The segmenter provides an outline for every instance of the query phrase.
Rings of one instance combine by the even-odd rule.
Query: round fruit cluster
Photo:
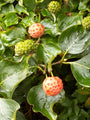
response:
[[[39,23],[36,23],[32,24],[32,25],[28,27],[28,32],[32,38],[39,38],[43,35],[45,30],[43,25]]]
[[[48,78],[44,79],[43,84],[43,89],[45,92],[47,96],[54,96],[60,93],[63,88],[63,84],[61,79],[60,78],[56,76],[57,77],[46,77]]]
[[[61,7],[60,3],[57,1],[51,1],[48,5],[48,9],[50,12],[55,14],[56,13],[60,11]]]
[[[23,42],[18,42],[15,46],[15,55],[18,56],[29,53],[30,52],[35,48],[35,42],[32,40],[26,40]]]
[[[85,17],[82,21],[82,24],[85,29],[90,30],[90,16]]]

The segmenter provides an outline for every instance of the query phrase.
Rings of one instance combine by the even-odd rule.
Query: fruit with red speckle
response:
[[[54,96],[60,93],[63,88],[63,84],[61,79],[60,78],[56,76],[57,77],[46,77],[48,78],[44,79],[43,84],[43,89],[47,96]]]
[[[40,23],[33,23],[30,27],[29,25],[28,32],[29,33],[31,37],[35,38],[39,38],[43,35],[45,30],[43,25]]]

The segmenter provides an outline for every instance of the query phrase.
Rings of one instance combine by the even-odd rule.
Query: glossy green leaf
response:
[[[49,9],[42,9],[41,12],[44,17],[51,17],[51,13],[47,10]]]
[[[14,90],[19,83],[27,77],[28,71],[28,64],[26,62],[26,58],[25,58],[21,61],[23,62],[16,63],[8,60],[4,60],[0,61],[0,92],[4,97],[11,98],[14,91]]]
[[[13,99],[19,103],[20,104],[26,99],[28,91],[29,91],[33,84],[35,84],[34,79],[34,77],[29,77],[27,78],[19,84],[17,88],[15,90],[13,95]]]
[[[27,96],[28,93],[31,88],[36,85],[40,82],[41,84],[42,80],[43,82],[44,76],[42,76],[42,75],[37,77],[34,75],[32,76],[27,77],[24,81],[21,82],[15,90],[13,95],[13,99],[19,103],[20,104],[21,104],[26,100]]]
[[[42,88],[42,84],[37,86],[36,86],[31,89],[30,90],[28,94],[28,95],[27,99],[29,104],[33,105],[33,110],[36,112],[40,112],[44,115],[48,117],[47,118],[50,120],[56,120],[57,119],[57,115],[54,113],[52,109],[53,109],[53,105],[57,102],[62,102],[64,98],[64,95],[65,93],[63,89],[62,92],[59,94],[53,97],[51,96],[46,96],[46,95]]]
[[[0,18],[1,18],[5,15],[11,12],[14,12],[15,11],[14,8],[13,4],[8,4],[4,6],[3,6],[0,11]]]
[[[89,47],[90,41],[90,31],[88,31],[84,30],[82,26],[76,26],[78,25],[71,27],[62,32],[61,36],[59,38],[59,46],[62,51],[70,54],[78,54],[83,52],[87,47],[88,45]]]
[[[79,60],[74,62],[71,62],[71,69],[74,76],[78,83],[81,84],[81,85],[86,87],[90,87],[90,54],[87,55]]]
[[[53,21],[49,19],[45,19],[41,21],[41,25],[42,23],[45,28],[45,34],[48,34],[55,37],[56,36],[61,34],[60,30],[59,29],[58,24],[53,22]]]
[[[16,120],[16,113],[19,108],[20,108],[19,104],[13,100],[9,99],[0,98],[0,120]]]
[[[79,2],[81,0],[69,0],[68,3],[68,4],[70,11],[74,11],[78,8]]]
[[[89,11],[90,13],[90,0],[81,0],[79,4],[79,10],[84,11]]]
[[[36,4],[35,0],[23,0],[23,4],[27,9],[29,12],[32,10],[36,8]]]
[[[31,12],[30,11],[29,16],[27,16],[21,21],[21,25],[22,24],[26,27],[30,26],[31,24],[35,23],[34,16],[35,18],[35,13]]]
[[[10,47],[5,47],[5,50],[2,56],[4,59],[8,59],[13,57],[14,53],[14,50]]]
[[[37,62],[36,61],[36,57],[32,57],[32,55],[28,61],[29,67],[29,75],[33,75],[31,74],[36,73],[38,66]]]
[[[51,63],[55,58],[55,57],[61,53],[61,51],[58,46],[53,43],[46,43],[48,44],[39,45],[37,50],[37,54],[39,58],[47,64],[50,62]]]
[[[0,56],[4,53],[5,49],[5,48],[0,38]]]
[[[81,24],[82,19],[82,15],[75,14],[71,16],[67,16],[66,14],[59,14],[57,17],[58,27],[59,25],[60,30],[64,31],[66,29],[72,26],[76,25]]]
[[[44,0],[43,2],[39,4],[39,7],[42,8],[47,8],[48,5],[51,0]],[[37,0],[37,1],[38,1],[39,0]]]
[[[65,58],[67,59],[76,58],[81,58],[85,56],[90,53],[90,45],[88,46],[87,47],[82,53],[78,54],[67,54]]]
[[[49,35],[44,35],[46,36],[42,36],[41,41],[44,45],[45,44],[52,43],[58,46],[58,35],[57,37],[53,37]]]
[[[10,13],[8,14],[7,14],[5,18],[4,17],[3,21],[6,26],[7,27],[13,25],[18,24],[18,16],[14,13]]]
[[[28,13],[26,8],[23,6],[19,6],[18,3],[15,7],[15,11],[19,14],[24,13],[28,15],[30,14]]]
[[[0,8],[8,3],[12,3],[16,0],[0,0]]]
[[[26,30],[22,25],[20,25],[16,27],[13,27],[9,29],[1,34],[1,40],[3,41],[4,45],[9,46],[13,45],[20,41],[25,40],[25,36]]]

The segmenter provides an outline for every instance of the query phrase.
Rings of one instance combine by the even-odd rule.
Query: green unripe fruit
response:
[[[27,54],[33,50],[34,50],[35,46],[35,44],[33,40],[25,40],[24,42],[20,42],[15,45],[15,55],[18,56],[25,54]]]
[[[50,12],[55,14],[56,13],[60,11],[61,7],[60,3],[56,1],[51,1],[48,5],[48,9]]]
[[[90,30],[90,16],[85,17],[82,21],[82,24],[85,29]]]

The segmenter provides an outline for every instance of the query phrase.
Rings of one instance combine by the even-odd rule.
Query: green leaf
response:
[[[79,10],[84,11],[89,11],[90,13],[90,0],[81,0],[79,4]]]
[[[25,14],[29,15],[29,13],[28,13],[26,8],[23,6],[19,6],[18,3],[15,7],[15,11],[19,14],[25,13]]]
[[[87,47],[88,45],[89,47],[90,41],[90,31],[88,31],[84,30],[82,26],[80,26],[76,25],[76,26],[71,27],[62,32],[61,36],[59,38],[59,43],[60,49],[64,52],[71,54],[78,54],[83,52]]]
[[[23,4],[27,9],[29,12],[32,10],[36,8],[36,4],[35,0],[23,0]]]
[[[21,62],[17,63],[7,60],[4,60],[0,61],[0,72],[1,70],[0,75],[0,92],[4,97],[11,98],[14,91],[17,85],[23,80],[27,77],[28,71],[28,64],[26,62],[27,58],[24,58]]]
[[[1,7],[7,4],[8,3],[12,3],[16,0],[1,0],[0,3],[0,10],[1,8]]]
[[[87,55],[79,60],[74,62],[71,62],[71,69],[74,76],[78,83],[81,84],[81,85],[86,87],[90,87],[90,54]]]
[[[19,111],[17,111],[16,118],[16,120],[26,120],[23,114]]]
[[[36,73],[38,66],[38,65],[35,59],[37,58],[35,57],[30,57],[29,62],[28,60],[29,68],[29,75],[33,75],[31,74]]]
[[[39,4],[39,7],[45,9],[43,8],[47,8],[49,3],[51,0],[44,0],[43,2]]]
[[[0,120],[16,120],[16,113],[19,108],[20,108],[19,104],[13,100],[9,99],[0,98]]]
[[[8,13],[4,19],[3,20],[3,21],[6,26],[7,27],[13,25],[18,24],[18,16],[14,13]]]
[[[42,3],[44,0],[35,0],[36,4]]]
[[[86,95],[82,95],[77,92],[77,89],[72,95],[72,97],[76,99],[78,102],[78,103],[82,104],[85,103],[86,99],[87,101],[88,96]]]
[[[79,2],[81,0],[69,0],[68,3],[70,10],[70,11],[74,11],[78,8]]]
[[[44,77],[44,76],[41,75],[37,77],[37,76],[34,75],[32,76],[27,77],[24,81],[21,82],[15,90],[13,95],[13,99],[19,103],[20,104],[21,104],[26,100],[27,96],[28,93],[31,88],[39,83],[41,83],[43,81]]]
[[[42,36],[41,41],[44,45],[45,44],[52,43],[58,46],[58,35],[57,37],[53,37],[49,35],[44,35],[46,36]]]
[[[83,109],[81,109],[80,114],[78,120],[86,120],[84,119],[88,120],[86,119],[89,118],[89,114]]]
[[[66,29],[72,26],[76,25],[81,24],[82,19],[82,15],[77,14],[71,15],[73,16],[68,16],[65,14],[60,14],[57,16],[57,20],[60,30],[64,31]]]
[[[0,56],[4,53],[5,49],[5,48],[0,38]]]
[[[45,28],[45,34],[48,34],[54,37],[61,34],[60,30],[59,29],[58,24],[53,22],[53,21],[49,19],[45,19],[41,21],[41,25],[42,23]]]
[[[16,43],[20,41],[25,40],[25,36],[26,30],[22,25],[18,25],[17,27],[13,27],[9,29],[1,34],[1,40],[3,41],[4,45],[9,46],[15,45]]]
[[[51,17],[51,13],[47,10],[49,9],[42,9],[41,12],[44,17]]]
[[[63,111],[59,114],[58,119],[59,120],[68,120],[69,116],[73,115],[72,114],[72,107],[65,107]]]
[[[80,94],[85,96],[86,95],[90,95],[90,88],[84,87],[78,84],[77,87],[78,87],[76,91]]]
[[[13,94],[13,99],[19,103],[20,104],[26,99],[28,91],[29,91],[33,84],[36,84],[36,80],[34,83],[34,78],[36,77],[29,77],[27,78],[19,84],[17,88],[15,90]]]
[[[65,58],[67,59],[76,58],[81,58],[85,56],[90,53],[90,45],[87,46],[87,47],[82,53],[78,54],[72,54],[74,55],[70,54],[67,54]]]
[[[30,11],[29,16],[26,16],[23,20],[22,18],[21,24],[22,24],[26,27],[30,26],[31,24],[35,23],[34,16],[35,18],[35,13],[31,12]]]
[[[55,58],[55,57],[61,53],[61,51],[58,46],[53,43],[46,43],[48,44],[39,45],[37,49],[37,54],[39,58],[47,64],[50,62],[51,63]],[[54,51],[54,52],[53,53],[53,51]]]
[[[57,102],[62,102],[64,98],[64,95],[65,93],[63,89],[62,92],[59,94],[53,97],[51,96],[46,96],[46,95],[42,88],[42,84],[37,86],[36,86],[30,89],[29,93],[28,94],[28,98],[27,96],[28,103],[33,105],[33,110],[36,112],[40,112],[44,115],[48,117],[47,118],[50,120],[56,120],[57,119],[57,115],[52,111],[53,107],[53,105]]]
[[[15,11],[14,8],[13,4],[8,4],[4,6],[3,6],[0,11],[0,18],[1,18],[5,15],[11,12],[14,12]]]
[[[13,57],[14,52],[12,48],[10,47],[5,47],[5,50],[2,56],[4,59],[8,59],[12,57]]]

